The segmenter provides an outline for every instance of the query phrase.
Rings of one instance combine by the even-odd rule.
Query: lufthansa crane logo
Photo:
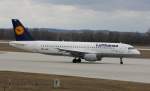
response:
[[[22,35],[24,32],[24,28],[21,26],[17,26],[19,27],[16,27],[15,31],[17,35]]]

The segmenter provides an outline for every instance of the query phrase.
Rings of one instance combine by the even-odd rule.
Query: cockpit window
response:
[[[136,49],[133,47],[128,47],[129,51],[130,50]]]

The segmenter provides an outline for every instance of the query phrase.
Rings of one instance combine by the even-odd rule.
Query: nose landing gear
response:
[[[124,58],[120,58],[120,64],[123,64],[123,60],[122,59]]]

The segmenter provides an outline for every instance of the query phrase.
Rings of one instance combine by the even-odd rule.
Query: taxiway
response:
[[[138,58],[132,59],[128,58],[122,59],[124,60],[124,64],[122,65],[119,64],[119,58],[103,58],[103,60],[99,62],[91,63],[84,61],[82,62],[84,63],[76,64],[72,63],[72,59],[71,57],[57,56],[44,55],[35,53],[14,52],[2,52],[1,50],[0,55],[0,70],[3,71],[14,71],[29,72],[36,73],[55,74],[59,75],[76,76],[87,77],[91,78],[110,79],[117,80],[130,81],[139,82],[150,83],[150,59],[144,59]]]

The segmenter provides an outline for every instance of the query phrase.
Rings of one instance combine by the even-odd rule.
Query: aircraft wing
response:
[[[83,57],[85,55],[83,54],[95,53],[91,51],[86,51],[78,49],[68,49],[62,48],[58,48],[59,51],[66,52],[70,53],[72,56],[79,57]]]

